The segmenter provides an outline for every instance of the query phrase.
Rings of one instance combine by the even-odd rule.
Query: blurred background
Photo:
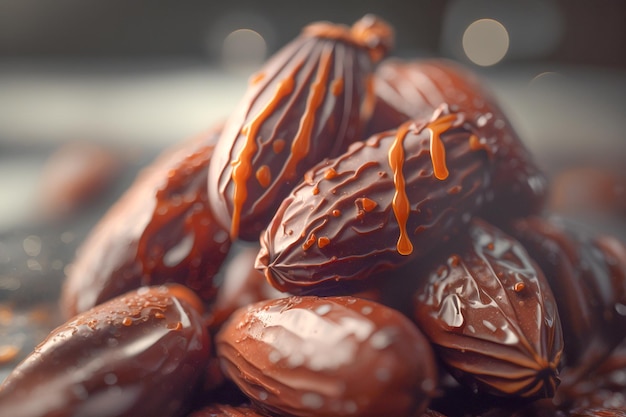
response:
[[[245,90],[247,77],[270,55],[294,37],[305,24],[321,19],[350,24],[366,13],[376,13],[396,27],[397,45],[394,54],[403,57],[445,57],[464,63],[479,74],[499,98],[525,142],[551,177],[573,188],[584,187],[587,192],[559,200],[563,210],[591,205],[596,210],[596,199],[618,213],[617,227],[613,221],[605,228],[623,233],[626,210],[624,183],[626,154],[626,2],[622,0],[536,0],[514,1],[484,0],[334,0],[298,1],[254,0],[206,1],[115,0],[101,1],[58,0],[0,0],[0,363],[11,364],[31,344],[49,329],[54,309],[14,309],[15,303],[22,306],[55,299],[64,269],[87,231],[149,161],[163,148],[204,130],[230,113]],[[26,324],[42,332],[23,333]],[[70,202],[58,202],[60,195],[73,197]]]

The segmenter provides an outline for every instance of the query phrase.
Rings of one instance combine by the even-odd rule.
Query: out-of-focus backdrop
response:
[[[25,322],[46,333],[55,316],[47,309],[14,310],[14,305],[55,299],[64,269],[84,235],[143,167],[164,147],[202,131],[231,112],[245,90],[247,77],[270,55],[295,36],[310,21],[328,20],[350,24],[366,13],[376,13],[394,25],[398,39],[394,55],[405,57],[444,57],[460,61],[479,73],[499,98],[519,132],[544,169],[553,176],[576,166],[593,171],[574,172],[574,184],[598,174],[619,200],[626,195],[622,187],[626,162],[626,2],[621,0],[535,0],[513,1],[489,0],[357,0],[275,1],[232,0],[223,2],[203,1],[118,0],[96,1],[68,0],[0,0],[0,362],[13,363],[41,334],[23,332]],[[55,207],[55,192],[76,195],[75,207]],[[608,169],[597,174],[596,167]],[[81,197],[90,196],[89,205]]]

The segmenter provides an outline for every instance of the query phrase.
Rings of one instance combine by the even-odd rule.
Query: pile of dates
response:
[[[392,27],[370,14],[349,27],[323,22],[309,25],[250,78],[248,90],[233,114],[222,124],[169,150],[141,173],[134,184],[99,223],[78,252],[62,291],[61,307],[69,320],[55,330],[9,375],[0,389],[0,415],[16,417],[115,416],[188,417],[229,416],[363,417],[548,416],[573,417],[626,416],[626,245],[617,239],[548,213],[545,207],[549,184],[492,96],[468,70],[445,60],[403,60],[387,58],[395,40]]]

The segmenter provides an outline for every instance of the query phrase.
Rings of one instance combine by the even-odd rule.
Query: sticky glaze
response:
[[[209,337],[202,323],[201,312],[193,307],[201,303],[190,290],[181,286],[166,287],[143,287],[115,298],[75,317],[54,330],[7,378],[0,388],[0,409],[3,415],[26,417],[45,416],[77,416],[124,417],[136,416],[173,417],[185,415],[209,356]]]
[[[221,127],[216,126],[205,133],[167,150],[152,164],[143,170],[133,184],[93,229],[79,250],[64,284],[61,303],[66,317],[70,317],[125,292],[143,285],[151,285],[177,281],[195,290],[204,300],[209,300],[215,295],[216,289],[212,281],[227,253],[230,245],[227,232],[214,219],[209,209],[206,182],[208,167]]]
[[[424,411],[435,384],[436,371],[430,346],[415,326],[401,314],[380,304],[353,297],[292,297],[271,301],[257,303],[237,311],[216,337],[217,352],[222,361],[226,373],[258,407],[280,415],[309,417],[338,416],[409,416]]]
[[[261,250],[257,264],[272,284],[281,290],[296,293],[317,293],[330,287],[343,285],[342,281],[360,279],[379,270],[395,268],[446,243],[482,205],[490,185],[491,161],[483,150],[471,151],[469,139],[474,133],[459,123],[440,135],[447,152],[447,163],[450,167],[449,177],[441,181],[434,176],[430,150],[429,121],[404,124],[398,131],[389,131],[352,146],[348,152],[337,158],[323,162],[307,173],[306,178],[282,204],[261,238]],[[364,198],[377,203],[369,211],[360,203]],[[322,247],[312,243],[323,235],[330,242]],[[330,180],[324,174],[331,169],[337,173]],[[455,187],[459,192],[449,194],[448,189]],[[448,119],[446,115],[437,113],[437,117]]]
[[[362,26],[357,37],[346,27],[328,23],[314,24],[303,30],[302,35],[284,47],[266,63],[260,71],[265,77],[250,85],[235,113],[228,119],[216,149],[209,173],[209,191],[212,211],[224,227],[229,229],[231,237],[256,240],[279,204],[307,169],[324,158],[339,155],[351,143],[361,138],[364,125],[371,115],[375,98],[371,79],[374,63],[369,53],[373,49],[385,50],[391,41],[380,37],[388,36],[384,30],[385,23],[372,17],[366,17],[363,22],[354,24]],[[255,174],[261,166],[267,167],[269,183],[259,184]]]
[[[475,391],[498,395],[532,398],[553,396],[559,383],[558,374],[563,347],[562,333],[555,299],[543,274],[530,258],[521,244],[486,222],[476,219],[471,222],[467,235],[425,268],[417,269],[417,279],[423,279],[414,296],[414,319],[434,345],[439,356],[457,379]]]

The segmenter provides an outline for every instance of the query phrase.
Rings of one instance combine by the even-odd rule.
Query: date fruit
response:
[[[564,362],[567,366],[562,375],[565,384],[569,385],[586,376],[588,372],[594,370],[626,336],[626,246],[615,238],[600,234],[594,235],[577,224],[554,216],[548,218],[532,217],[515,220],[509,232],[522,243],[544,272],[553,291],[558,295],[557,302],[560,313],[565,343]]]
[[[563,347],[562,332],[555,299],[543,274],[530,258],[521,244],[482,220],[475,219],[471,222],[467,238],[458,240],[456,250],[452,249],[418,275],[423,281],[415,293],[414,319],[433,344],[438,355],[456,379],[477,391],[496,395],[532,398],[553,396],[559,383],[558,374]]]
[[[368,14],[350,28],[325,22],[315,23],[304,28],[302,34],[273,56],[250,81],[249,87],[241,103],[228,120],[221,135],[209,173],[209,187],[211,207],[216,217],[225,228],[229,228],[232,239],[256,240],[282,200],[301,179],[304,172],[325,157],[339,155],[350,143],[361,139],[364,125],[372,113],[374,104],[373,79],[374,64],[384,56],[393,42],[393,32],[389,26],[376,17]]]
[[[448,105],[451,110],[465,113],[468,121],[481,128],[481,141],[497,143],[497,153],[496,164],[499,172],[494,176],[495,198],[496,202],[487,206],[488,212],[484,215],[492,219],[502,220],[499,215],[506,212],[506,216],[522,216],[538,212],[547,200],[547,180],[534,162],[532,156],[522,142],[506,116],[496,98],[476,75],[464,67],[451,61],[440,59],[410,60],[406,61],[394,58],[382,62],[375,72],[375,88],[377,99],[374,113],[369,131],[374,133],[394,128],[408,119],[428,117],[435,109],[442,105]]]
[[[133,417],[138,416],[171,417],[184,415],[208,359],[209,351],[209,337],[201,319],[201,302],[191,290],[176,284],[170,286],[144,287],[115,298],[75,317],[54,330],[7,378],[0,388],[0,415],[17,417],[64,417],[79,416],[102,417]]]
[[[214,219],[208,207],[206,181],[209,162],[220,131],[220,127],[214,127],[207,132],[168,150],[140,174],[134,183],[96,226],[83,244],[70,268],[62,293],[61,304],[66,316],[70,317],[116,296],[141,286],[154,285],[177,281],[194,290],[205,300],[210,300],[215,294],[216,290],[213,279],[228,252],[230,244],[227,231],[221,228]]]
[[[257,406],[270,412],[286,416],[318,417],[331,416],[379,417],[385,415],[398,417],[418,415],[425,410],[436,385],[436,367],[429,343],[413,323],[399,312],[372,301],[347,296],[343,297],[292,297],[257,303],[237,311],[216,337],[217,351],[226,373]]]
[[[413,259],[423,257],[435,248],[446,244],[484,204],[491,180],[491,160],[484,148],[474,146],[479,140],[475,132],[467,127],[462,114],[442,112],[434,113],[432,121],[404,123],[399,129],[376,135],[364,142],[355,143],[343,156],[322,162],[306,174],[305,179],[283,202],[261,238],[261,249],[256,266],[263,270],[267,279],[280,290],[299,294],[320,292],[326,288],[345,285],[346,280],[362,279],[374,272],[397,267]]]

